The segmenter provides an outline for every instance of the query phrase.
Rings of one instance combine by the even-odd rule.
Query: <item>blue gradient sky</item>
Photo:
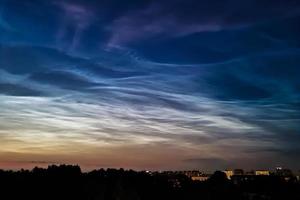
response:
[[[238,168],[271,168],[280,165],[296,169],[300,167],[300,111],[300,3],[296,0],[247,0],[243,1],[233,0],[144,1],[48,0],[0,0],[0,168],[17,168],[56,163],[78,163],[85,169],[100,167],[120,167],[138,169],[209,169]]]

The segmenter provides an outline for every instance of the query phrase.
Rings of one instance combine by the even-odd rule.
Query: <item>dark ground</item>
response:
[[[49,166],[48,169],[35,168],[31,171],[23,170],[17,172],[0,170],[0,199],[7,200],[71,200],[156,200],[192,200],[196,199],[203,200],[219,200],[223,199],[236,200],[300,200],[300,183],[293,179],[286,181],[282,178],[277,176],[259,176],[253,179],[238,183],[228,180],[223,172],[215,172],[208,181],[202,182],[193,181],[184,175],[156,174],[149,174],[145,172],[140,172],[110,169],[105,170],[101,169],[86,173],[82,173],[79,166],[63,166]]]

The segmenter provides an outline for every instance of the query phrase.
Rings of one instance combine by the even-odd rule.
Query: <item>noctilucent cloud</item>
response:
[[[279,165],[296,169],[300,167],[300,0],[208,0],[166,0],[162,1],[118,0],[0,0],[0,168],[29,168],[36,165],[43,166],[56,163],[79,164],[86,170],[103,167],[121,167],[141,170],[192,169],[211,170],[229,168],[272,168]]]

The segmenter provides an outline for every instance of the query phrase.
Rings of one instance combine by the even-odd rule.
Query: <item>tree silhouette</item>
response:
[[[155,173],[151,174],[144,172],[137,172],[130,170],[118,169],[101,169],[92,171],[87,173],[83,173],[79,166],[61,165],[60,166],[52,165],[45,169],[36,167],[32,170],[8,171],[0,170],[0,199],[19,200],[19,199],[44,200],[146,200],[162,199],[166,200],[170,199],[175,200],[192,200],[196,199],[207,200],[220,200],[224,199],[239,200],[256,200],[260,199],[277,200],[281,199],[296,200],[300,200],[300,184],[294,179],[286,180],[279,176],[241,176],[232,178],[241,181],[235,182],[227,179],[223,172],[217,171],[206,181],[193,181],[188,177],[182,174],[174,173]]]

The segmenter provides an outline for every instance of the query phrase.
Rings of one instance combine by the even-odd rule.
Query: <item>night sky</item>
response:
[[[0,0],[0,168],[29,168],[36,165],[42,166],[60,163],[79,164],[86,170],[103,167],[130,168],[139,170],[196,169],[210,170],[230,168],[269,169],[279,166],[300,169],[300,0],[166,0],[162,1],[92,0]]]

